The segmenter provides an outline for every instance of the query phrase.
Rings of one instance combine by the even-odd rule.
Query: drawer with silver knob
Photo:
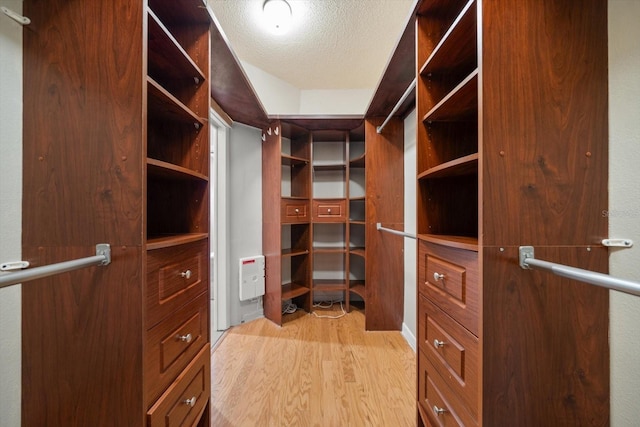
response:
[[[208,286],[209,264],[209,256],[208,243],[205,239],[197,242],[166,248],[147,251],[146,328],[150,329],[176,310],[207,290]]]
[[[418,252],[419,262],[418,281],[419,292],[428,298],[444,311],[450,315],[478,337],[479,331],[479,298],[478,257],[477,252],[443,246],[420,240]]]
[[[178,310],[146,333],[144,366],[145,372],[144,377],[147,403],[154,402],[186,366],[208,340],[209,332],[207,309],[210,303],[206,291],[194,300]]]
[[[418,362],[419,366],[418,377],[418,402],[421,408],[421,412],[427,415],[432,426],[478,426],[477,418],[470,414],[447,385],[445,380],[436,372],[422,351],[419,351]]]
[[[418,342],[420,350],[432,364],[435,369],[446,382],[448,386],[464,403],[474,417],[478,417],[479,359],[479,341],[476,337],[423,296],[420,294],[418,309]]]
[[[210,397],[210,348],[207,343],[193,360],[167,389],[165,393],[151,406],[147,412],[148,426],[153,427],[171,427],[192,426],[202,412]]]
[[[300,200],[284,198],[281,201],[281,223],[301,223],[310,221],[309,208],[309,202],[304,200]]]
[[[314,199],[312,202],[312,218],[314,222],[337,222],[346,221],[346,199]]]

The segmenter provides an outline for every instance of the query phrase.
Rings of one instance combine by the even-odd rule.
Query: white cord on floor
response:
[[[314,310],[313,313],[314,315],[319,318],[337,319],[342,317],[346,315],[347,314],[344,309],[343,302],[341,301],[325,301],[323,302],[313,303],[313,307],[317,308],[328,309],[333,307],[334,303],[339,302],[341,308],[342,314],[336,316],[322,315],[318,315]]]
[[[286,303],[282,309],[282,314],[290,314],[294,313],[297,309],[297,305],[293,303],[289,302],[290,303]]]

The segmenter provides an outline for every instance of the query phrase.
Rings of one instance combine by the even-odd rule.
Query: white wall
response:
[[[229,210],[229,246],[228,269],[230,309],[230,323],[234,325],[263,316],[262,301],[239,301],[239,270],[238,263],[240,258],[262,254],[262,163],[261,130],[235,123],[230,131],[228,196]]]
[[[609,198],[609,237],[634,239],[634,248],[611,251],[610,262],[610,274],[623,278],[640,281],[640,163],[640,25],[640,0],[609,0],[609,116],[610,123]],[[640,406],[637,401],[640,388],[640,298],[610,291],[611,405],[611,426],[637,426],[640,418]]]
[[[268,114],[299,114],[300,108],[300,90],[296,87],[280,79],[245,61],[240,62],[264,107]]]
[[[362,115],[364,114],[373,95],[373,90],[367,89],[354,89],[352,90],[302,90],[300,94],[300,109],[299,114],[306,115],[316,114],[321,115],[337,114],[352,115]]]
[[[21,259],[21,214],[22,190],[22,27],[0,13],[0,95],[0,163],[0,262]],[[0,426],[6,427],[20,426],[21,364],[21,289],[19,285],[0,289]],[[6,0],[1,4],[17,12],[22,12],[22,0]]]
[[[415,110],[405,118],[404,125],[404,181],[405,185],[404,194],[404,231],[415,235],[417,231],[416,212],[416,173],[417,168],[416,159],[416,127],[417,121],[416,110]],[[404,300],[403,335],[415,351],[417,347],[417,303],[416,299],[417,291],[416,287],[417,281],[416,275],[417,249],[417,242],[412,239],[404,238],[404,275],[405,279]]]
[[[280,79],[245,61],[240,62],[268,115],[363,115],[373,95],[373,89],[331,90],[302,90]]]

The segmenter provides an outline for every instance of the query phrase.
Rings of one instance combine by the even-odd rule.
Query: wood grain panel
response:
[[[482,114],[484,118],[483,139],[483,197],[492,202],[483,204],[484,228],[484,245],[585,245],[598,241],[607,236],[607,219],[602,213],[607,207],[607,193],[608,143],[606,1],[562,2],[524,0],[515,7],[510,1],[493,1],[484,3]]]
[[[22,286],[22,425],[26,427],[53,426],[87,426],[99,423],[106,425],[142,425],[143,406],[142,357],[140,350],[143,326],[139,310],[142,304],[142,289],[143,273],[139,247],[112,246],[112,263],[104,267],[92,267],[30,282]],[[95,246],[65,248],[23,247],[23,257],[36,266],[95,255]]]
[[[281,158],[282,150],[280,137],[273,132],[268,133],[265,127],[262,133],[265,139],[262,144],[262,192],[263,202],[262,207],[263,229],[263,253],[265,257],[265,286],[264,309],[265,317],[278,324],[282,324],[281,285],[281,272],[282,268],[281,255],[282,250],[281,235]],[[277,122],[271,126],[281,126]]]
[[[367,119],[365,126],[367,155],[365,161],[365,186],[367,190],[366,213],[367,222],[372,223],[378,222],[399,224],[404,222],[404,124],[400,118],[394,118],[388,122],[380,135],[376,131],[376,127],[383,123],[383,118]]]
[[[130,246],[140,245],[142,237],[143,207],[142,186],[143,166],[141,142],[143,138],[142,4],[121,0],[110,2],[24,1],[24,12],[34,22],[24,34],[24,52],[23,203],[23,241],[26,246],[92,246],[99,242]],[[73,197],[73,204],[63,199]]]
[[[555,276],[547,272],[522,270],[517,263],[517,247],[508,247],[503,253],[497,248],[484,248],[484,285],[483,294],[485,309],[483,328],[484,368],[484,400],[483,417],[486,425],[499,426],[534,426],[547,425],[551,419],[554,425],[608,425],[609,405],[608,290]],[[601,272],[607,273],[608,257],[607,248],[565,247],[535,247],[536,258]]]
[[[404,297],[404,269],[403,254],[404,242],[402,237],[377,230],[375,223],[367,223],[366,228],[366,241],[365,256],[367,260],[365,277],[367,281],[365,286],[366,316],[366,330],[400,330],[402,326]],[[404,223],[384,223],[386,227],[402,230],[404,227]]]
[[[365,275],[367,282],[365,290],[367,315],[366,330],[399,330],[402,325],[404,281],[403,252],[404,242],[402,237],[376,230],[376,223],[380,222],[386,227],[404,231],[404,134],[403,121],[398,118],[391,118],[380,135],[375,129],[383,122],[384,118],[366,119],[365,126],[366,154],[365,163],[365,179],[366,197],[365,214],[366,218],[365,241],[366,271]]]

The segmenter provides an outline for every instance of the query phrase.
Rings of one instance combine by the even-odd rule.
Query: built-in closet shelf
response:
[[[305,201],[309,200],[309,197],[299,196],[284,196],[280,198],[284,201],[287,200],[303,201]]]
[[[476,1],[472,0],[468,2],[463,10],[443,37],[421,68],[420,73],[423,77],[429,77],[430,74],[440,74],[444,72],[457,71],[477,67],[477,24]]]
[[[366,199],[366,197],[364,196],[360,196],[356,197],[349,197],[349,200],[352,201],[365,201]]]
[[[147,78],[148,86],[148,108],[150,113],[175,122],[182,122],[188,124],[192,124],[196,130],[200,129],[206,124],[207,120],[198,116],[190,109],[152,78],[148,76]]]
[[[283,257],[293,257],[297,256],[308,255],[309,251],[305,249],[283,249],[281,255]]]
[[[208,238],[208,233],[187,233],[183,234],[179,234],[153,237],[147,238],[146,249],[149,250],[153,250],[177,246],[198,241],[203,240]]]
[[[347,288],[346,281],[339,279],[313,279],[313,287],[314,291],[333,291],[346,290]]]
[[[347,165],[344,163],[317,163],[312,165],[314,170],[323,171],[328,171],[337,170],[335,171],[345,170]]]
[[[476,237],[460,236],[427,234],[418,234],[417,237],[420,240],[450,247],[468,250],[478,252],[478,240]]]
[[[450,161],[429,169],[419,174],[417,178],[420,180],[425,179],[437,178],[477,174],[478,168],[478,154],[476,153],[466,156]]]
[[[423,122],[448,121],[468,120],[470,119],[477,120],[478,98],[478,70],[477,68],[469,75],[449,93],[423,117]]]
[[[281,158],[282,159],[281,161],[282,165],[292,166],[299,165],[305,165],[309,163],[309,159],[306,159],[298,157],[283,154]]]
[[[362,154],[361,156],[349,160],[351,168],[364,168],[365,166],[365,154]]]
[[[282,285],[281,301],[292,299],[310,292],[309,288],[299,284],[295,283],[289,283]]]
[[[355,294],[360,296],[363,300],[367,298],[365,298],[365,293],[366,289],[365,288],[364,281],[356,280],[351,280],[350,283],[352,284],[349,289],[351,293],[355,293]]]
[[[354,248],[350,248],[349,252],[354,255],[356,255],[364,258],[365,256],[365,248],[363,247],[352,247]]]
[[[147,158],[147,166],[149,175],[178,179],[195,180],[208,182],[209,178],[205,175],[186,168],[156,159]]]
[[[366,221],[364,219],[358,220],[349,220],[350,225],[351,224],[358,225],[366,225]]]
[[[348,248],[344,247],[313,247],[313,252],[317,254],[333,254],[346,253]]]
[[[148,21],[149,28],[148,37],[149,41],[148,54],[150,69],[157,70],[162,73],[163,77],[167,79],[185,80],[185,76],[190,76],[194,79],[193,84],[196,85],[202,82],[206,79],[205,75],[188,54],[155,14],[152,10],[148,10],[149,22]]]

